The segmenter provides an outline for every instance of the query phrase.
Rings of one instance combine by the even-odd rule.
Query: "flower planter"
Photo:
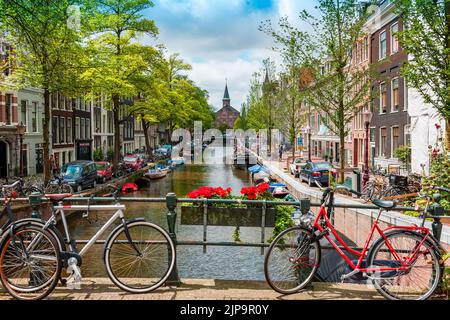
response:
[[[252,227],[261,227],[262,223],[262,208],[237,208],[215,207],[208,207],[207,216],[207,221],[209,226],[229,226]],[[203,225],[204,217],[204,207],[181,207],[181,225]],[[275,208],[266,208],[265,225],[267,227],[275,227]]]

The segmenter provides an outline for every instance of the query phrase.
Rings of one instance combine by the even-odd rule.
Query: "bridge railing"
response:
[[[266,232],[269,227],[266,220],[268,209],[278,206],[293,206],[298,208],[304,213],[308,213],[312,207],[320,207],[322,204],[312,202],[308,199],[302,199],[298,201],[276,201],[254,200],[218,199],[192,199],[178,198],[175,193],[170,193],[164,198],[130,197],[120,197],[116,198],[104,197],[71,197],[63,200],[62,203],[73,202],[79,203],[88,202],[89,204],[98,203],[123,203],[158,203],[167,207],[167,214],[166,216],[169,234],[175,245],[175,246],[202,246],[205,253],[208,246],[236,247],[252,247],[261,249],[261,254],[264,255],[264,249],[270,245],[266,240]],[[261,208],[261,222],[259,226],[261,237],[259,242],[240,242],[208,241],[208,216],[212,208],[217,208],[220,205],[246,205],[253,208]],[[203,217],[201,225],[203,228],[203,237],[202,241],[189,241],[177,239],[176,228],[178,215],[177,210],[182,204],[195,204],[203,210]],[[435,237],[440,241],[442,230],[442,224],[441,219],[445,213],[450,213],[450,212],[441,211],[439,215],[433,215],[427,214],[427,218],[433,218],[432,230]],[[377,206],[361,204],[357,205],[335,204],[334,208],[380,210]],[[172,284],[179,284],[179,276],[176,266],[173,273],[169,278],[168,282]],[[410,211],[421,212],[424,210],[420,210],[410,207],[396,207],[391,211]],[[14,202],[28,202],[30,199],[15,199]],[[86,244],[87,240],[78,240],[77,244]],[[42,203],[51,202],[49,199],[42,198]],[[104,241],[99,240],[96,244],[104,244]],[[363,248],[352,247],[352,249],[360,250]],[[32,210],[39,210],[35,206]]]

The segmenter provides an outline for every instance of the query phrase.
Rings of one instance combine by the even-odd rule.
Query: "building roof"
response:
[[[223,101],[224,100],[230,100],[230,97],[227,84],[226,85],[224,95]]]

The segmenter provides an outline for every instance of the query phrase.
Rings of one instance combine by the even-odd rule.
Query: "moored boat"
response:
[[[144,176],[149,179],[154,180],[163,178],[167,176],[167,172],[166,170],[154,169],[153,170],[149,170]]]

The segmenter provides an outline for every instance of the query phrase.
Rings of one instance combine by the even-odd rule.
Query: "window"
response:
[[[58,144],[59,139],[58,122],[58,116],[57,118],[56,116],[52,118],[52,141],[54,144]]]
[[[80,118],[80,139],[83,140],[85,139],[85,120],[84,118]]]
[[[364,39],[364,61],[367,61],[369,57],[369,44],[368,37],[367,35]]]
[[[10,94],[6,94],[5,99],[6,97],[5,109],[6,107],[6,124],[11,124],[12,120],[12,95]]]
[[[72,139],[72,118],[68,118],[67,121],[67,143],[71,143],[73,142]],[[70,162],[70,159],[69,160]]]
[[[399,78],[396,78],[392,80],[391,87],[392,105],[392,112],[398,112],[399,110]]]
[[[397,53],[399,50],[399,43],[398,38],[396,34],[398,33],[398,23],[395,23],[391,28],[391,54]]]
[[[400,128],[398,127],[392,127],[392,156],[394,155],[396,150],[399,148],[400,144]]]
[[[85,119],[85,128],[86,132],[85,133],[85,137],[86,139],[90,139],[91,136],[90,131],[90,119]]]
[[[384,32],[380,33],[380,60],[386,58],[387,54],[387,46],[386,35],[386,31],[382,31]]]
[[[32,124],[32,132],[34,133],[38,132],[37,123],[38,107],[38,103],[36,102],[32,102],[32,120],[31,118]]]
[[[59,132],[60,130],[59,137],[60,138],[59,141],[61,143],[65,143],[65,136],[66,132],[65,125],[66,119],[64,117],[60,117],[60,123]]]
[[[386,83],[384,82],[380,84],[380,114],[383,114],[387,112],[387,94]]]
[[[80,119],[81,118],[77,117],[75,119],[75,139],[80,139]]]
[[[364,47],[362,42],[360,43],[359,44],[359,63],[362,63],[363,61],[364,52],[362,51],[364,51]]]
[[[405,145],[409,145],[410,147],[411,143],[411,132],[410,125],[406,125],[404,128],[404,132],[405,138],[404,136]]]
[[[25,125],[27,129],[26,129],[28,132],[27,121],[27,102],[26,100],[22,100],[21,103],[21,119],[20,119],[23,124],[24,125]]]
[[[380,157],[385,157],[386,153],[387,141],[387,128],[380,128]]]

